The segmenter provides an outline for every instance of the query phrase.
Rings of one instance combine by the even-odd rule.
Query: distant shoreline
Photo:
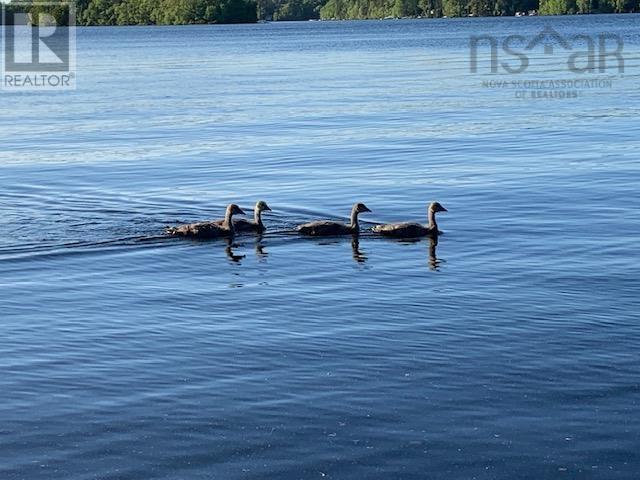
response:
[[[54,19],[57,25],[64,26],[74,22],[78,26],[163,26],[248,24],[299,21],[408,20],[430,19],[552,16],[637,14],[640,10],[640,0],[633,0],[625,4],[627,11],[613,11],[622,9],[617,0],[513,0],[507,5],[504,0],[488,0],[482,4],[472,0],[395,0],[392,5],[386,0],[218,0],[188,0],[191,9],[171,10],[166,2],[150,3],[146,0],[116,0],[106,3],[99,0],[76,0],[75,18],[66,7],[37,4],[27,7],[3,3],[7,24],[12,24],[19,13],[27,13],[31,21],[41,22],[44,14],[49,22]],[[295,3],[303,6],[299,8],[291,7]]]
[[[524,15],[520,16],[516,15],[489,16],[441,17],[430,17],[418,16],[414,17],[372,18],[359,18],[355,19],[343,18],[291,20],[279,20],[244,22],[220,23],[156,24],[117,24],[113,25],[93,24],[77,24],[76,27],[104,28],[125,27],[174,27],[215,26],[247,25],[270,24],[274,23],[277,24],[317,22],[326,23],[349,22],[376,22],[385,21],[390,22],[412,20],[456,20],[479,19],[502,18],[531,18],[540,17],[551,18],[574,17],[588,16],[590,17],[599,16],[640,15],[640,12],[624,12],[622,13],[602,13],[580,14],[546,15]]]
[[[479,16],[450,17],[446,16],[440,17],[426,17],[422,16],[410,17],[378,18],[359,18],[355,19],[345,18],[317,19],[289,20],[277,20],[246,22],[222,23],[202,23],[180,24],[139,24],[117,25],[76,25],[79,27],[95,27],[99,28],[106,27],[178,27],[211,26],[248,25],[269,24],[306,23],[308,22],[313,23],[317,22],[326,23],[349,22],[381,22],[379,21],[391,22],[413,20],[456,20],[479,19],[504,18],[534,18],[538,17],[551,18],[573,17],[590,16],[588,17],[601,16],[640,15],[640,12],[625,12],[621,13],[602,13],[580,14],[546,15],[525,15]]]
[[[438,17],[420,16],[391,17],[373,18],[332,18],[320,19],[298,20],[303,22],[308,21],[328,22],[351,21],[388,21],[411,20],[439,20],[458,19],[485,18],[523,18],[544,17],[551,18],[555,17],[604,16],[631,15],[640,15],[640,12],[603,13],[600,12],[596,13],[578,13],[556,14],[543,14],[537,13],[533,15],[477,15],[455,16],[442,16]],[[256,22],[259,23],[282,23],[288,21],[269,21],[267,22]]]
[[[640,12],[630,12],[608,13],[596,12],[598,13],[577,13],[555,14],[545,14],[537,13],[533,15],[477,15],[455,16],[417,16],[362,18],[316,18],[289,20],[260,20],[249,22],[210,23],[164,24],[124,24],[110,25],[88,24],[79,24],[76,26],[91,27],[151,27],[182,26],[216,26],[268,24],[274,23],[279,24],[302,22],[335,22],[358,21],[393,21],[416,20],[456,20],[469,19],[492,18],[529,18],[542,17],[549,18],[590,16],[588,17],[599,16],[640,15]]]

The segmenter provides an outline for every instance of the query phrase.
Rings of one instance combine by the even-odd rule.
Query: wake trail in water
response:
[[[84,222],[77,218],[61,218],[52,224],[26,222],[16,228],[17,220],[10,223],[14,228],[14,233],[5,237],[4,242],[0,242],[0,261],[25,261],[36,258],[45,258],[79,254],[88,254],[113,249],[145,247],[157,247],[171,245],[185,240],[165,233],[168,227],[192,222],[193,220],[181,218],[184,213],[175,216],[170,213],[164,213],[161,219],[148,217],[141,215],[129,220],[111,217],[86,219]],[[268,230],[261,235],[257,235],[249,233],[236,235],[231,242],[243,242],[254,237],[258,242],[273,241],[280,243],[287,241],[308,240],[315,237],[306,237],[299,234],[297,230],[298,225],[321,218],[342,221],[347,220],[327,212],[321,212],[295,208],[285,208],[280,214],[270,215],[270,219],[265,219]],[[378,223],[361,220],[360,238],[377,238],[370,228]],[[205,241],[211,243],[229,243],[229,239],[220,238]],[[338,237],[325,237],[325,240],[338,240]],[[200,243],[205,240],[196,240]]]

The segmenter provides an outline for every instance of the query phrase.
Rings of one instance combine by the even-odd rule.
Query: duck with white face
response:
[[[350,223],[346,224],[342,222],[332,221],[316,221],[297,226],[297,230],[301,235],[316,236],[359,235],[359,229],[358,214],[371,211],[365,204],[358,202],[353,207],[351,212]]]
[[[167,233],[171,235],[189,237],[194,238],[207,239],[225,237],[232,237],[235,233],[233,216],[237,214],[244,215],[245,213],[237,204],[231,204],[227,206],[224,220],[187,224],[167,229]]]
[[[265,201],[258,201],[255,206],[254,211],[254,219],[253,221],[245,219],[234,219],[233,222],[235,233],[265,233],[266,228],[262,220],[262,212],[267,211],[272,211]],[[224,221],[218,221],[219,225]]]
[[[416,223],[399,223],[378,225],[372,228],[373,232],[386,236],[402,238],[411,238],[428,236],[435,237],[440,233],[436,220],[436,213],[441,212],[447,212],[447,209],[442,206],[439,202],[432,202],[428,207],[428,225]]]

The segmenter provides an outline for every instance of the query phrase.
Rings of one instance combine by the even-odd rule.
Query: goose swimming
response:
[[[371,210],[362,203],[355,203],[351,212],[350,223],[348,225],[342,222],[330,221],[317,221],[304,224],[297,227],[297,230],[300,234],[314,236],[329,236],[336,235],[359,234],[358,214],[365,212],[371,212]]]
[[[236,233],[244,232],[263,233],[266,229],[262,221],[262,211],[272,211],[265,201],[258,201],[255,206],[254,211],[254,221],[243,219],[234,219],[233,222],[234,229]],[[220,220],[214,223],[216,223],[222,226],[223,220]]]
[[[199,238],[205,239],[223,237],[229,237],[233,236],[235,232],[233,220],[233,215],[240,214],[244,216],[245,212],[235,204],[229,204],[225,213],[225,217],[223,221],[202,222],[183,225],[167,229],[167,233],[172,235]]]
[[[399,237],[406,238],[428,236],[436,236],[441,233],[438,229],[436,218],[436,212],[448,212],[439,202],[432,202],[428,208],[428,225],[424,225],[417,223],[401,223],[377,225],[371,229],[375,232],[387,236]]]

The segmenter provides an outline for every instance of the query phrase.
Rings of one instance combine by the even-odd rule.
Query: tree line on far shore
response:
[[[78,25],[166,25],[232,23],[251,23],[260,20],[361,19],[373,19],[389,17],[415,17],[510,16],[520,12],[535,11],[540,14],[545,15],[640,12],[640,0],[76,0],[77,21]],[[55,17],[60,25],[66,21],[63,7],[49,4],[44,6],[35,2],[30,8],[32,13],[44,11]],[[24,10],[24,6],[13,6],[9,3],[4,6],[10,12],[16,9]]]
[[[257,5],[255,0],[76,0],[76,21],[77,25],[94,26],[121,25],[172,25],[230,23],[253,23],[257,21]],[[51,2],[46,5],[39,4],[34,0],[32,6],[27,8],[31,14],[42,12],[47,13],[56,18],[58,24],[66,24],[66,9]],[[10,17],[11,11],[25,11],[24,1],[20,5],[14,6],[9,3],[5,5]],[[38,18],[36,14],[32,18]],[[66,3],[61,0],[60,4]]]
[[[324,19],[357,19],[393,17],[452,17],[481,16],[512,16],[519,12],[534,12],[543,15],[640,12],[640,0],[329,0],[320,8],[320,16]]]

